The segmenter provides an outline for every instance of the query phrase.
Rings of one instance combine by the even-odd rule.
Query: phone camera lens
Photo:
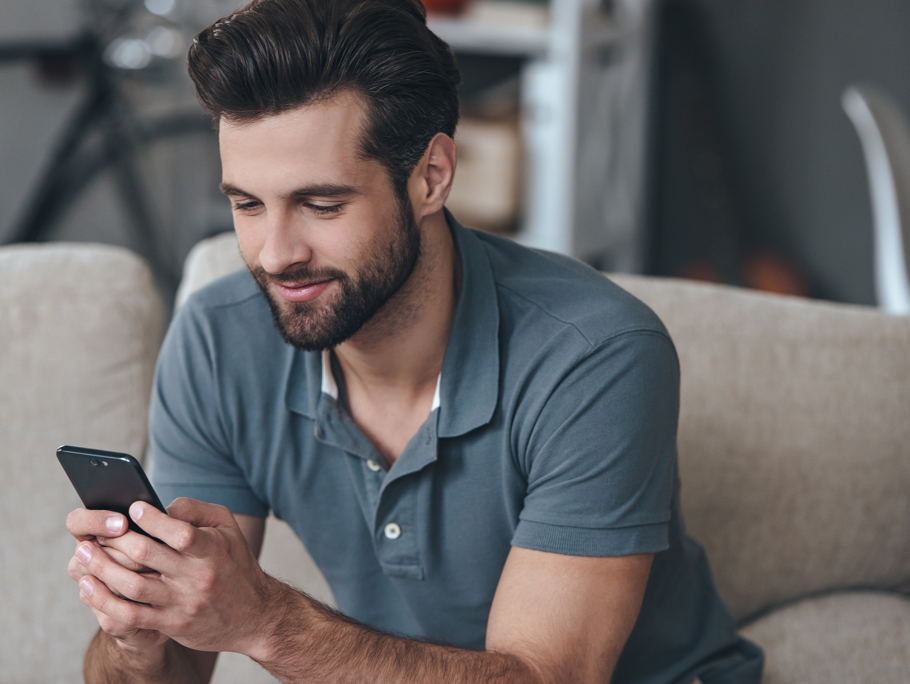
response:
[[[98,460],[94,458],[91,458],[89,461],[90,465],[94,467],[97,467],[99,464]]]
[[[103,466],[107,466],[108,464],[108,462],[107,461],[103,461],[101,462]]]

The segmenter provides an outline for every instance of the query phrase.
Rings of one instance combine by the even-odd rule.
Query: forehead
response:
[[[366,119],[366,107],[358,96],[347,92],[286,112],[245,123],[231,122],[223,118],[218,126],[224,181],[254,191],[253,185],[274,188],[287,184],[313,181],[356,182],[358,177],[374,174],[377,162],[361,159],[359,143]]]

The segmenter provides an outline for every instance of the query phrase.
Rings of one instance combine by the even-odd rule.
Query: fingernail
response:
[[[94,590],[93,583],[87,578],[83,578],[80,582],[80,588],[83,593],[87,596],[91,596]]]
[[[131,516],[133,520],[138,521],[142,517],[143,513],[143,509],[142,505],[138,502],[134,502],[130,507],[129,511]]]
[[[81,563],[85,564],[91,560],[92,554],[88,544],[84,544],[78,546],[76,550],[76,556]]]
[[[123,519],[119,516],[111,516],[105,521],[105,525],[108,530],[112,532],[118,532],[122,529],[123,523]]]

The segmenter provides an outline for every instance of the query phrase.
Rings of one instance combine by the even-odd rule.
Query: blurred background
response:
[[[910,3],[899,0],[487,0],[426,0],[433,29],[454,48],[464,77],[457,180],[449,206],[462,223],[508,236],[526,244],[572,254],[602,269],[694,278],[859,304],[879,304],[875,229],[887,200],[874,208],[864,148],[843,96],[851,86],[898,112],[910,112]],[[167,300],[175,292],[185,254],[198,240],[231,228],[228,203],[216,190],[220,175],[215,134],[197,106],[185,69],[185,52],[195,32],[236,7],[236,0],[7,0],[0,4],[0,243],[54,240],[97,241],[129,246],[150,260]]]

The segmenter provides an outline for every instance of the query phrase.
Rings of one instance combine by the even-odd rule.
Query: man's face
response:
[[[419,257],[420,233],[409,201],[398,200],[384,167],[378,162],[359,158],[357,141],[363,124],[364,110],[357,96],[343,94],[329,100],[247,124],[220,123],[220,143],[223,171],[222,189],[231,200],[242,257],[267,299],[278,330],[289,344],[306,351],[332,348],[355,334],[409,278]]]

